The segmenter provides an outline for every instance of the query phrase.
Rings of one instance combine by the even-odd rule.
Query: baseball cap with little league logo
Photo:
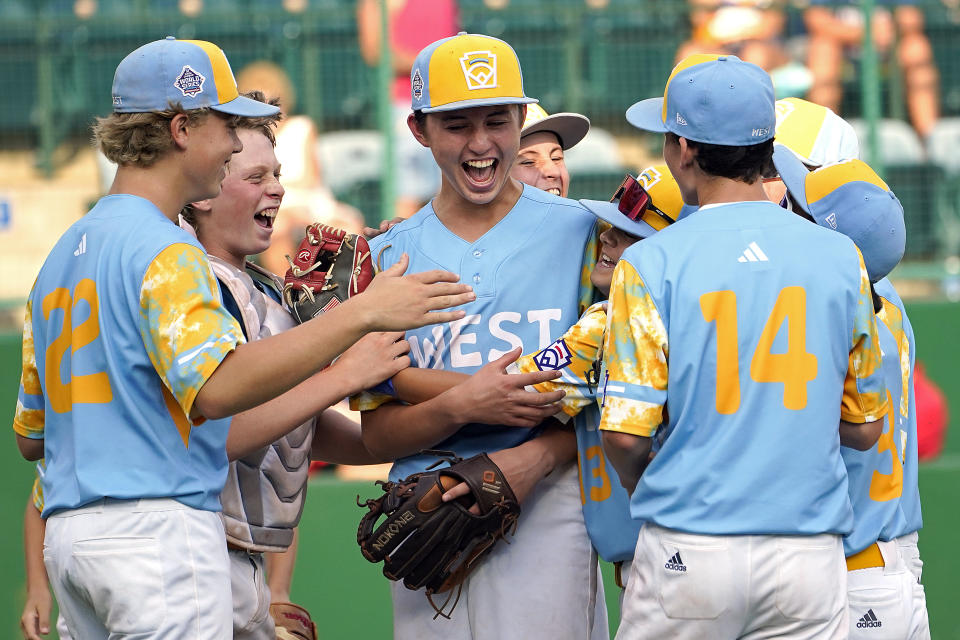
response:
[[[177,40],[172,35],[166,38],[143,45],[125,57],[117,67],[113,84],[113,112],[121,113],[156,112],[168,110],[171,104],[179,103],[185,110],[208,108],[228,114],[249,117],[271,116],[279,112],[279,108],[240,95],[231,68],[223,51],[213,43],[197,40]]]
[[[597,217],[618,229],[639,238],[646,238],[670,225],[680,217],[685,206],[677,183],[665,164],[649,166],[641,172],[637,178],[627,176],[611,201],[602,201],[582,199],[578,201]]]
[[[684,59],[675,66],[667,81],[663,98],[652,98],[635,103],[626,111],[626,119],[636,128],[663,133],[668,131],[692,141],[725,146],[747,146],[761,143],[773,138],[776,124],[774,90],[769,75],[759,67],[733,56],[694,54]]]
[[[842,233],[850,238],[860,250],[871,282],[876,282],[886,276],[900,261],[905,249],[906,231],[901,203],[883,180],[865,163],[857,159],[832,164],[810,171],[788,147],[777,143],[774,147],[774,163],[793,200],[820,225]]]
[[[537,103],[536,99],[524,96],[522,73],[517,55],[510,45],[499,39],[484,35],[462,33],[437,41],[420,51],[415,60],[411,72],[412,109],[427,113],[483,106]]]

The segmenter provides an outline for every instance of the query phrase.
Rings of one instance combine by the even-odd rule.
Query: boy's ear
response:
[[[682,166],[691,166],[696,160],[697,150],[688,145],[687,139],[683,137],[678,137],[678,143],[680,147],[680,161]]]
[[[170,120],[169,128],[172,138],[176,147],[183,150],[186,146],[189,135],[188,127],[189,117],[183,113],[178,113]]]
[[[211,199],[206,199],[191,203],[194,208],[200,211],[206,212],[210,212],[212,210],[212,206]]]
[[[425,147],[429,147],[430,145],[425,133],[420,127],[415,115],[411,112],[408,116],[407,121],[408,127],[418,142]]]

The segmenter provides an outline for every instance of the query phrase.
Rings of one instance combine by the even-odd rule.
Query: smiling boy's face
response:
[[[601,292],[608,296],[612,280],[613,271],[617,263],[626,249],[641,239],[626,233],[614,227],[610,227],[599,235],[599,239],[601,243],[601,255],[591,273],[591,283]]]
[[[419,128],[411,114],[411,130],[420,142],[431,149],[443,178],[441,194],[447,197],[454,195],[465,203],[480,205],[492,203],[499,196],[510,178],[510,173],[518,152],[525,108],[514,105],[494,105],[427,114],[423,129]]]
[[[239,129],[238,134],[243,144],[243,150],[232,156],[220,195],[208,201],[209,211],[201,211],[197,217],[199,239],[209,253],[239,266],[247,256],[258,254],[269,247],[274,223],[285,191],[279,181],[280,167],[270,140],[258,130]]]
[[[567,198],[570,178],[565,162],[564,153],[556,134],[548,131],[541,131],[523,137],[518,156],[511,173],[512,177],[524,183]]]

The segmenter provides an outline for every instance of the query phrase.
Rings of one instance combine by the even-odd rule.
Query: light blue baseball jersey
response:
[[[917,531],[923,527],[918,479],[918,445],[917,422],[914,387],[914,375],[916,348],[914,333],[903,303],[890,281],[886,277],[875,284],[875,290],[883,303],[883,309],[877,316],[893,334],[898,348],[901,385],[905,391],[894,405],[901,421],[901,430],[893,439],[901,458],[903,478],[902,494],[899,500],[900,508],[903,513],[903,521],[884,527],[879,539],[888,540]],[[887,355],[884,353],[885,371]]]
[[[552,369],[561,371],[561,378],[536,385],[537,390],[544,392],[563,390],[566,394],[561,402],[564,413],[573,417],[578,449],[578,460],[581,484],[581,499],[586,527],[594,547],[602,558],[609,562],[625,561],[633,558],[642,522],[632,519],[630,512],[630,497],[621,484],[616,472],[604,454],[599,430],[600,414],[594,368],[599,355],[606,323],[606,301],[591,306],[575,325],[544,350],[519,358],[515,366],[518,373]]]
[[[461,281],[473,286],[477,300],[463,306],[467,316],[454,322],[408,331],[412,366],[450,370],[471,375],[485,364],[520,346],[526,354],[544,348],[577,321],[581,291],[583,254],[596,219],[577,202],[558,197],[525,185],[517,203],[504,218],[475,242],[467,242],[444,227],[429,203],[412,217],[369,242],[376,266],[383,269],[393,264],[406,252],[410,258],[408,274],[440,268],[460,274]],[[519,445],[537,434],[536,430],[470,423],[434,447],[466,457]],[[432,456],[414,455],[395,461],[389,477],[395,480],[423,470],[437,459]],[[377,405],[361,401],[353,405],[365,410]]]
[[[196,394],[226,355],[243,339],[241,329],[221,304],[219,291],[202,246],[145,199],[129,195],[109,195],[64,233],[47,258],[30,293],[24,330],[24,363],[14,428],[23,437],[45,438],[44,517],[59,510],[75,508],[104,497],[123,499],[170,497],[196,509],[217,510],[228,464],[225,447],[229,419],[204,421],[202,416],[191,415]]]
[[[884,418],[883,432],[878,442],[869,450],[863,452],[842,446],[841,452],[848,475],[849,495],[854,512],[854,529],[844,537],[844,554],[849,556],[861,551],[878,540],[884,528],[905,528],[905,517],[899,505],[903,490],[904,462],[902,455],[907,436],[905,427],[906,418],[899,410],[900,401],[903,396],[898,346],[892,331],[882,322],[878,322],[879,343],[882,356],[882,365],[890,406]]]
[[[604,350],[606,368],[601,428],[650,438],[669,410],[662,448],[643,473],[630,501],[633,517],[672,529],[706,535],[801,535],[849,532],[853,523],[838,433],[840,419],[861,423],[881,418],[887,406],[869,284],[860,253],[849,238],[816,226],[770,202],[724,204],[705,208],[625,251],[613,277]]]

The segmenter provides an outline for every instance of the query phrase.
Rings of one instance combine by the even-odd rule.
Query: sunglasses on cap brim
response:
[[[636,222],[645,222],[658,231],[675,222],[675,219],[668,215],[653,204],[650,195],[642,184],[635,178],[628,173],[609,202],[617,204],[618,210],[630,220]]]

